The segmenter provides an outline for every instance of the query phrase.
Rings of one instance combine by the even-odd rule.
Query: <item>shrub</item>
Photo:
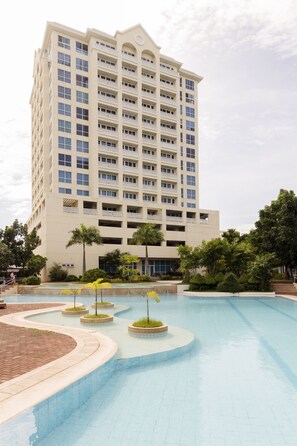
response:
[[[106,273],[105,271],[97,268],[93,269],[91,269],[85,272],[81,278],[80,280],[83,282],[93,282],[97,280],[99,278],[105,278],[107,274]]]
[[[52,282],[59,281],[63,281],[66,279],[67,275],[67,271],[62,269],[62,266],[58,263],[54,263],[49,272],[50,281],[54,281]]]
[[[233,273],[228,273],[225,277],[223,281],[218,284],[217,289],[218,291],[235,293],[239,292],[243,290],[243,287],[239,282],[237,278]]]
[[[22,280],[22,284],[27,285],[40,285],[41,282],[39,277],[34,276],[30,276],[26,278],[23,278]]]
[[[65,282],[75,282],[80,280],[77,276],[73,275],[69,275],[65,278]]]
[[[142,282],[151,282],[152,280],[150,276],[146,275],[133,275],[129,278],[129,282],[135,283]]]
[[[195,274],[190,280],[190,285],[189,290],[192,291],[199,291],[205,288],[205,281],[204,276],[203,276],[199,273]]]

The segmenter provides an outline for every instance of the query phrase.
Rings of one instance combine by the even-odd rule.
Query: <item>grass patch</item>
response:
[[[28,330],[32,333],[30,334],[38,335],[47,334],[52,332],[48,330],[42,330],[34,328],[28,328]]]
[[[147,318],[143,318],[133,323],[132,325],[135,327],[147,328],[160,327],[164,325],[162,321],[159,321],[150,319],[148,323]]]
[[[66,311],[74,311],[72,312],[86,310],[86,308],[84,307],[70,307],[72,308],[67,308]]]
[[[97,314],[99,315],[91,314],[92,315],[88,314],[90,315],[85,315],[84,318],[105,318],[110,317],[109,315],[105,314]]]
[[[100,307],[102,305],[108,305],[112,303],[110,302],[97,302],[97,307]]]

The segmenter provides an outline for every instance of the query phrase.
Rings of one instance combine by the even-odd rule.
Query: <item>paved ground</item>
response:
[[[24,328],[17,327],[2,323],[0,318],[0,384],[23,374],[59,358],[65,355],[74,349],[76,345],[76,341],[69,336],[48,331]],[[44,308],[56,307],[58,304],[7,304],[7,309],[0,309],[0,316],[10,313],[14,313],[29,310]]]

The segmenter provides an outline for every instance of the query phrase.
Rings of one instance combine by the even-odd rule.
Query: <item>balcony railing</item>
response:
[[[102,213],[103,216],[116,217],[122,217],[122,211],[111,211],[103,210]]]
[[[78,207],[73,207],[63,206],[63,212],[70,213],[78,213],[79,211]]]
[[[97,215],[97,209],[92,209],[84,208],[83,211],[84,214],[93,215]]]

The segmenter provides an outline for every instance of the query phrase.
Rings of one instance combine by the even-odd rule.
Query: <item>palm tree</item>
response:
[[[102,278],[98,278],[96,281],[88,283],[84,286],[84,288],[88,288],[94,290],[95,296],[95,313],[96,317],[98,315],[97,311],[98,303],[98,290],[100,290],[101,304],[103,304],[102,291],[104,289],[110,288],[113,286],[108,282],[103,282],[103,280]]]
[[[67,244],[66,248],[76,244],[81,244],[83,248],[83,259],[82,274],[86,273],[86,264],[85,247],[90,246],[94,243],[98,245],[102,243],[99,231],[95,226],[86,227],[84,224],[80,224],[80,228],[75,228],[74,230],[70,231],[72,234],[71,238]]]
[[[148,249],[148,245],[156,245],[162,242],[164,238],[162,231],[156,227],[156,225],[149,223],[147,223],[142,225],[133,233],[132,238],[132,244],[145,245],[145,274],[149,276],[149,264]]]

